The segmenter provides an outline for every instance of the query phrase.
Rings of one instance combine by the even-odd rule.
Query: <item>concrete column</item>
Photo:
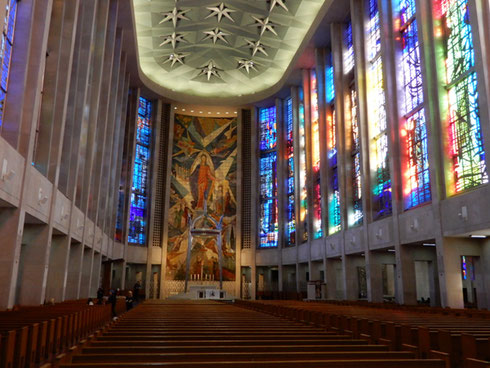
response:
[[[352,256],[348,256],[344,254],[342,257],[342,264],[344,292],[344,299],[349,300],[358,300],[358,275],[357,268]]]
[[[383,288],[382,271],[382,267],[380,257],[376,252],[370,251],[366,251],[365,255],[366,261],[366,276],[368,299],[371,302],[375,302],[379,303],[383,301]]]
[[[162,143],[160,139],[161,138],[162,120],[162,108],[163,108],[161,100],[157,100],[155,103],[155,112],[153,119],[153,130],[152,128],[153,141],[151,154],[153,165],[151,166],[150,183],[150,195],[149,193],[150,201],[149,213],[148,242],[147,259],[146,272],[145,295],[150,298],[150,287],[152,275],[152,257],[153,243],[155,206],[153,204],[155,200],[156,190],[157,186],[162,184],[157,182],[158,176],[158,163],[160,159],[159,148]]]
[[[79,298],[89,298],[91,277],[94,259],[94,254],[93,249],[84,246],[83,255],[82,265],[81,280]]]
[[[335,265],[336,261],[328,258],[325,259],[326,266],[326,270],[325,274],[327,291],[327,299],[333,299],[331,300],[337,299],[337,293],[336,272]]]
[[[57,301],[61,301],[65,299],[65,291],[68,276],[67,271],[69,262],[70,238],[65,235],[56,235],[52,237],[50,253],[48,275],[46,290],[46,299],[49,300],[53,298]]]
[[[83,256],[83,247],[81,243],[75,242],[72,239],[70,246],[68,267],[67,278],[66,290],[65,295],[67,300],[76,299],[79,297],[79,291],[80,287],[81,275]]]
[[[102,259],[102,254],[98,252],[94,252],[93,260],[93,264],[91,280],[90,288],[89,293],[89,297],[95,297],[97,289],[101,286],[101,281]]]

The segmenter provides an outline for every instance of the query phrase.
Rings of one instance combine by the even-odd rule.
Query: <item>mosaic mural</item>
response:
[[[210,217],[218,222],[222,217],[223,229],[223,281],[235,281],[236,218],[237,134],[237,118],[210,118],[175,115],[171,183],[170,208],[168,220],[167,270],[167,280],[185,280],[189,227],[189,219],[196,219],[206,209]],[[193,240],[191,251],[190,272],[190,280],[219,280],[217,239],[213,236],[195,236]],[[208,222],[197,227],[212,227],[212,222]]]

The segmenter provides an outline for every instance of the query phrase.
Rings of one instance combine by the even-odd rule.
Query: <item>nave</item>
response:
[[[283,318],[259,311],[222,302],[206,301],[153,301],[143,303],[127,313],[95,336],[59,365],[63,368],[74,367],[110,367],[117,366],[122,368],[139,367],[257,367],[270,368],[324,367],[340,368],[347,367],[373,367],[382,368],[395,367],[432,368],[445,367],[445,361],[438,359],[416,359],[417,353],[413,351],[393,351],[388,344],[372,344],[365,337],[353,338],[352,333],[335,331],[321,324]]]

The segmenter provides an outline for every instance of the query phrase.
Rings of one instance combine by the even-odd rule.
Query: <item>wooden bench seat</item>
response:
[[[108,367],[133,368],[150,367],[183,368],[209,367],[228,368],[242,367],[273,368],[362,368],[445,368],[445,364],[442,360],[432,359],[400,359],[396,360],[374,359],[372,360],[309,360],[311,361],[297,360],[278,361],[272,362],[259,360],[242,362],[233,361],[229,362],[183,362],[161,363],[132,363],[128,362],[122,363],[75,363],[67,365],[60,365],[60,368],[93,368],[97,367],[101,368]]]

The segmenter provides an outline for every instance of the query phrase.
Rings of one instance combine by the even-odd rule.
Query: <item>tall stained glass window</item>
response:
[[[260,153],[259,167],[260,173],[260,235],[260,248],[278,247],[278,217],[277,194],[277,128],[276,109],[274,105],[273,107],[265,108],[259,110],[259,129],[260,143],[259,141]]]
[[[337,143],[337,129],[335,107],[334,103],[335,99],[334,73],[333,66],[328,66],[327,65],[326,71],[325,96],[326,94],[327,112],[326,120],[327,128],[327,150],[329,177],[330,181],[329,185],[328,208],[328,233],[331,234],[335,233],[341,230],[340,190],[339,187]],[[328,62],[331,65],[331,57]]]
[[[307,168],[306,161],[306,144],[305,121],[304,98],[303,89],[299,89],[299,147],[300,151],[298,152],[299,156],[299,182],[300,186],[299,190],[300,198],[300,222],[302,227],[301,238],[304,243],[308,238],[308,205],[306,181]]]
[[[139,102],[136,132],[136,144],[134,158],[134,165],[131,195],[131,202],[129,216],[129,221],[128,242],[134,244],[143,245],[147,244],[148,217],[147,213],[148,205],[148,191],[152,133],[151,123],[152,109],[152,102],[140,96]]]
[[[350,156],[350,175],[347,177],[351,184],[351,195],[352,201],[348,209],[348,226],[354,226],[361,225],[363,220],[362,203],[361,157],[361,133],[359,129],[359,119],[357,99],[357,92],[355,84],[354,71],[354,46],[352,38],[352,24],[349,20],[344,32],[344,74],[348,75],[349,85],[349,89],[345,97],[345,103],[346,123],[348,127],[347,145]]]
[[[352,28],[352,23],[349,21],[346,28],[344,32],[344,40],[345,48],[343,54],[343,60],[344,74],[348,74],[353,70],[355,62],[354,53],[353,37]]]
[[[286,140],[286,152],[288,172],[287,177],[287,208],[286,231],[286,246],[294,246],[296,242],[295,238],[296,236],[295,199],[295,182],[294,149],[294,135],[293,112],[292,99],[288,98],[285,103],[285,110]]]
[[[385,94],[383,78],[383,65],[381,55],[380,17],[378,7],[377,0],[367,0],[368,3],[369,15],[367,39],[368,61],[367,82],[367,95],[369,96],[368,111],[370,146],[370,163],[372,175],[372,199],[373,219],[392,214],[391,182],[389,165],[387,123],[385,104]]]
[[[8,0],[5,8],[4,19],[3,18],[4,25],[2,34],[0,54],[1,59],[0,66],[1,79],[0,80],[0,128],[3,124],[3,118],[4,108],[8,85],[12,50],[14,39],[15,28],[17,9],[17,4],[18,0]]]
[[[447,93],[445,104],[442,108],[447,131],[447,153],[449,157],[449,172],[447,178],[447,185],[448,193],[455,194],[465,190],[488,182],[484,147],[479,112],[477,73],[475,69],[475,56],[472,31],[468,4],[468,0],[436,0],[434,5],[437,21],[436,36],[440,37],[444,50],[444,58],[441,62],[445,69],[444,82]]]
[[[320,165],[320,145],[319,122],[318,88],[316,74],[313,69],[310,73],[310,97],[311,119],[311,136],[312,146],[311,150],[312,164],[313,199],[313,233],[314,239],[318,239],[323,235],[322,228],[321,188]]]
[[[399,0],[399,14],[401,53],[401,80],[403,90],[402,94],[403,102],[401,107],[403,119],[402,125],[400,130],[402,155],[402,171],[404,206],[407,209],[431,200],[426,127],[424,105],[423,86],[417,25],[415,0]]]

